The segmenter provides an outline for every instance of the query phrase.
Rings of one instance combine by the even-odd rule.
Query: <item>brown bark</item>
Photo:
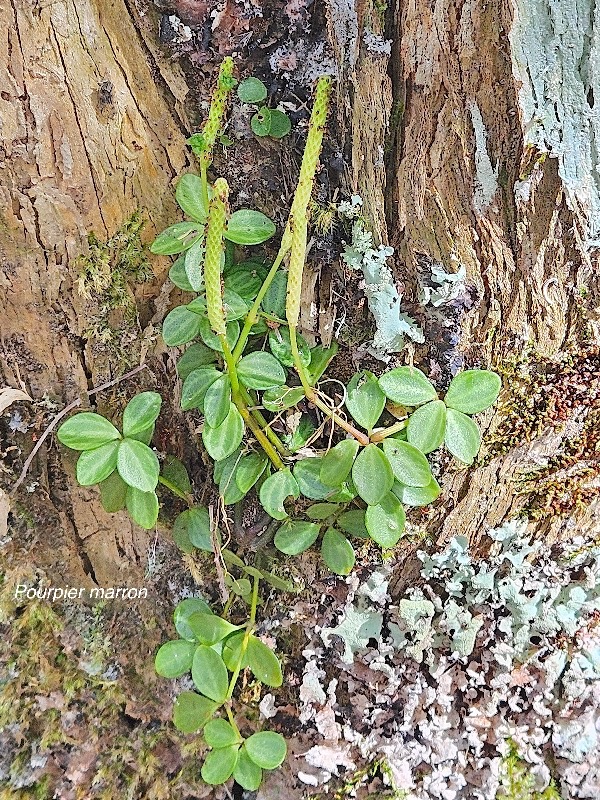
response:
[[[0,101],[2,169],[1,173],[0,286],[3,383],[24,388],[37,401],[47,395],[60,408],[110,376],[110,364],[96,362],[93,350],[82,337],[87,324],[85,304],[76,289],[77,257],[87,249],[87,234],[93,231],[101,242],[111,236],[140,207],[148,220],[146,238],[173,220],[175,212],[171,183],[188,164],[185,143],[186,123],[182,105],[187,89],[180,70],[160,56],[155,40],[154,25],[121,0],[114,3],[69,1],[40,4],[16,0],[0,6],[2,90]],[[77,583],[118,584],[123,575],[142,577],[149,537],[132,526],[125,513],[111,518],[99,505],[96,492],[67,485],[48,473],[49,449],[45,444],[35,465],[34,474],[43,469],[34,496],[41,536],[52,534],[52,547],[38,552],[40,564],[51,565],[57,579]]]

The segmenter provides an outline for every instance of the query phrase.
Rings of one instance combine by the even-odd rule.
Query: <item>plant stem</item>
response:
[[[238,361],[242,353],[248,338],[251,327],[258,321],[258,312],[260,305],[282,262],[290,247],[289,238],[286,234],[288,230],[287,227],[284,233],[279,251],[272,266],[263,283],[251,308],[246,317],[244,325],[237,343],[233,351],[234,362]]]
[[[392,435],[404,429],[408,425],[408,420],[402,420],[388,427],[373,433],[370,438],[370,442],[379,442]]]
[[[186,494],[176,487],[172,482],[165,478],[161,475],[159,475],[158,481],[175,495],[186,502],[191,507],[192,503],[190,495]]]
[[[269,424],[259,409],[249,409],[250,412],[254,417],[262,428],[263,431],[280,454],[284,457],[288,457],[290,454],[286,447],[274,431],[269,426]],[[253,402],[246,388],[240,385],[240,390],[246,406]]]
[[[231,700],[239,674],[241,670],[241,665],[248,645],[249,639],[255,624],[258,601],[258,592],[260,579],[254,575],[249,621],[246,626],[246,630],[242,644],[238,663],[232,675],[229,686],[226,700]]]

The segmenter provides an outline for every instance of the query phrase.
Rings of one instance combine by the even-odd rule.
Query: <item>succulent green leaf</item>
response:
[[[159,234],[150,247],[150,251],[155,254],[164,255],[173,255],[184,251],[191,246],[202,233],[202,229],[197,222],[179,222],[169,227]]]
[[[273,651],[258,638],[252,634],[249,638],[247,650],[248,660],[248,664],[256,678],[266,685],[276,688],[282,686],[283,678],[281,664]]]
[[[240,413],[233,403],[230,403],[230,410],[222,424],[215,428],[211,428],[209,425],[205,424],[202,434],[202,439],[207,451],[213,460],[218,461],[225,459],[235,451],[243,439],[244,431],[244,422]]]
[[[247,791],[256,791],[260,786],[263,776],[262,769],[250,759],[244,745],[239,752],[238,760],[233,773],[234,780]]]
[[[127,485],[122,479],[119,474],[115,471],[99,485],[102,506],[106,512],[113,513],[124,509],[126,503]]]
[[[365,510],[351,510],[340,515],[337,520],[337,525],[345,532],[353,536],[360,538],[368,538],[369,534],[365,522]]]
[[[228,669],[233,672],[238,668],[238,664],[242,670],[247,667],[249,663],[247,650],[242,654],[245,632],[230,636],[225,642],[223,649],[222,657]]]
[[[237,89],[238,96],[241,102],[251,104],[259,103],[266,99],[267,95],[267,89],[264,83],[256,77],[248,77],[240,82]]]
[[[155,429],[155,423],[146,428],[136,433],[132,434],[129,438],[134,439],[143,443],[149,446],[154,435]]]
[[[187,470],[183,463],[172,456],[167,456],[162,471],[162,477],[171,484],[183,494],[191,494],[192,488]]]
[[[259,453],[250,453],[240,459],[235,472],[235,481],[240,491],[246,494],[256,483],[263,473],[269,460],[263,455]]]
[[[383,442],[383,449],[388,458],[394,475],[397,480],[407,485],[423,487],[430,483],[432,476],[429,463],[421,451],[413,445],[400,440],[387,438]]]
[[[288,515],[284,507],[284,501],[289,497],[298,498],[300,491],[297,481],[292,475],[289,467],[276,472],[267,478],[263,483],[259,492],[259,497],[261,504],[267,513],[274,518],[281,520],[285,519]]]
[[[224,234],[225,238],[237,244],[244,245],[254,245],[262,243],[273,237],[276,231],[276,226],[267,216],[260,212],[248,209],[241,209],[232,214],[227,224]]]
[[[203,266],[205,258],[206,248],[205,237],[201,234],[186,251],[183,257],[183,264],[186,278],[193,292],[200,292],[204,285],[204,277]]]
[[[450,385],[444,399],[447,406],[465,414],[475,414],[488,408],[496,401],[501,387],[501,378],[495,373],[490,371],[473,369],[462,372],[455,376]]]
[[[321,464],[320,475],[320,479],[323,484],[333,487],[341,486],[351,472],[353,464],[359,448],[358,442],[354,439],[347,439],[340,442],[323,456]]]
[[[279,387],[265,391],[262,397],[263,406],[268,410],[277,413],[296,405],[305,397],[304,391],[302,387],[297,387],[279,386]]]
[[[253,762],[262,768],[272,770],[280,766],[286,756],[287,750],[285,739],[280,734],[270,731],[264,731],[251,735],[245,742],[245,747],[248,755]]]
[[[334,340],[328,348],[318,345],[311,349],[311,361],[307,371],[310,383],[313,387],[322,376],[332,360],[338,352],[338,344]]]
[[[189,410],[193,408],[203,408],[203,404],[206,393],[209,387],[224,374],[212,366],[204,366],[191,371],[185,379],[182,387],[181,406],[182,410]]]
[[[441,493],[441,489],[434,477],[427,487],[414,487],[406,486],[398,482],[394,484],[392,491],[404,505],[415,507],[419,507],[428,505],[434,501]]]
[[[175,520],[173,528],[174,537],[187,537],[192,545],[201,550],[209,552],[213,550],[211,535],[211,530],[210,517],[207,509],[202,507],[197,507],[188,509],[180,513]]]
[[[194,733],[204,727],[206,723],[212,716],[220,705],[194,692],[188,691],[184,691],[179,694],[175,701],[173,711],[173,723],[178,730],[184,733]]]
[[[175,627],[180,637],[188,641],[195,642],[196,638],[189,624],[189,620],[192,615],[198,612],[208,614],[212,613],[208,604],[201,598],[192,597],[182,600],[175,608],[173,617]]]
[[[210,751],[207,755],[201,770],[201,775],[204,782],[210,785],[219,785],[225,783],[231,776],[237,764],[239,748],[237,744],[229,747],[221,748]]]
[[[253,389],[262,390],[271,389],[285,384],[286,374],[284,369],[279,362],[272,354],[261,351],[257,351],[244,356],[239,362],[237,368],[239,380],[246,386]]]
[[[326,531],[323,537],[321,545],[321,554],[326,564],[331,571],[338,575],[348,575],[354,566],[355,560],[355,553],[353,548],[349,541],[343,535],[330,526]]]
[[[122,479],[130,486],[144,492],[153,492],[158,482],[160,467],[156,454],[145,444],[133,439],[124,439],[119,444],[117,456],[117,469]]]
[[[187,621],[189,627],[200,644],[211,646],[221,641],[235,631],[240,629],[240,626],[233,625],[226,620],[212,613],[198,611],[191,615]]]
[[[371,431],[379,419],[386,403],[386,396],[380,387],[376,377],[370,372],[364,371],[353,376],[347,387],[346,408],[357,424],[369,431]]]
[[[242,499],[245,493],[240,490],[236,481],[236,475],[237,469],[242,459],[241,448],[238,447],[233,453],[223,460],[215,463],[215,481],[219,486],[219,492],[225,505],[229,505],[237,502]]]
[[[414,407],[438,398],[436,389],[422,372],[415,367],[403,366],[383,374],[379,379],[379,384],[386,396],[394,402],[407,406]]]
[[[291,121],[287,114],[277,109],[270,109],[270,121],[269,136],[278,139],[282,138],[291,132]]]
[[[119,431],[106,419],[100,415],[90,412],[82,412],[72,417],[60,426],[57,432],[57,437],[62,444],[72,449],[81,451],[92,450],[113,441],[121,438]]]
[[[159,415],[162,402],[161,396],[155,392],[147,391],[137,395],[130,400],[125,409],[123,415],[123,436],[128,437],[133,436],[148,428],[155,422]]]
[[[208,215],[208,209],[204,201],[202,182],[200,177],[191,173],[187,173],[182,176],[178,182],[176,190],[176,200],[180,207],[186,215],[199,222],[204,223]]]
[[[169,312],[163,322],[162,331],[162,335],[165,342],[168,346],[179,346],[187,343],[191,341],[199,335],[201,319],[198,315],[189,310],[184,306],[179,306]]]
[[[422,452],[426,454],[440,447],[444,440],[446,425],[446,406],[442,400],[434,400],[416,409],[410,416],[407,427],[407,441]]]
[[[280,318],[285,318],[286,308],[287,278],[287,272],[278,272],[273,279],[262,301],[262,309],[267,313]]]
[[[458,459],[468,465],[472,464],[479,450],[481,443],[481,435],[478,426],[470,417],[463,413],[452,408],[448,408],[447,413],[445,439],[445,443],[448,450]]]
[[[359,495],[368,505],[377,505],[390,491],[394,481],[392,469],[384,452],[376,445],[372,443],[366,446],[356,457],[352,470],[352,479]]]
[[[218,703],[222,703],[226,700],[229,682],[227,669],[220,655],[211,647],[204,645],[199,645],[194,652],[192,667],[192,678],[198,691]]]
[[[189,346],[182,356],[178,359],[176,368],[180,379],[185,380],[195,369],[211,366],[216,362],[217,356],[214,350],[201,343],[196,343]]]
[[[333,493],[332,487],[324,484],[320,479],[323,459],[320,457],[307,457],[297,462],[294,468],[293,473],[299,487],[301,494],[309,499],[318,500],[326,498]]]
[[[295,366],[291,348],[289,329],[283,326],[269,331],[269,347],[272,353],[282,365],[289,367]],[[297,336],[298,348],[301,362],[307,367],[310,363],[311,359],[311,353],[308,344],[304,338],[298,334]]]
[[[169,271],[169,278],[174,285],[186,292],[194,292],[194,289],[190,282],[185,269],[185,254],[183,254],[174,262]]]
[[[262,137],[269,135],[271,126],[271,110],[267,107],[263,106],[251,118],[251,128],[255,135]]]
[[[384,548],[390,548],[396,545],[404,530],[405,524],[405,514],[403,506],[393,492],[388,492],[378,505],[368,505],[365,514],[365,521],[370,537]]]
[[[226,318],[228,322],[238,320],[246,316],[249,309],[247,304],[243,298],[236,292],[228,288],[225,288],[223,294],[224,309],[226,314]]]
[[[160,647],[155,658],[155,669],[158,674],[167,678],[176,678],[181,676],[190,671],[192,666],[192,661],[195,649],[195,644],[182,639],[167,642]]]
[[[207,317],[200,317],[196,315],[200,321],[199,335],[206,346],[220,353],[223,353],[221,341],[216,333],[212,330],[210,322]],[[227,322],[226,329],[226,339],[229,345],[230,349],[233,349],[238,339],[240,331],[240,326],[237,320]]]
[[[281,526],[275,534],[274,543],[279,550],[287,555],[297,555],[310,547],[316,540],[320,531],[320,525],[313,522],[307,522],[295,520],[286,520]]]
[[[206,743],[213,748],[218,749],[242,743],[239,736],[229,722],[221,718],[217,718],[209,721],[206,725],[203,732]]]
[[[143,492],[134,487],[128,486],[126,494],[126,508],[132,519],[141,527],[148,530],[154,527],[158,518],[159,508],[158,497],[154,491]]]
[[[316,503],[308,508],[306,511],[306,515],[313,520],[326,520],[338,511],[341,507],[337,504],[331,503]]]
[[[104,481],[115,471],[117,464],[117,455],[119,444],[117,441],[113,441],[92,450],[83,451],[78,458],[76,469],[76,474],[79,484],[83,486],[89,486]]]
[[[214,382],[209,386],[204,397],[203,403],[205,420],[210,427],[215,428],[222,424],[229,412],[231,401],[231,383],[228,375],[222,375]]]

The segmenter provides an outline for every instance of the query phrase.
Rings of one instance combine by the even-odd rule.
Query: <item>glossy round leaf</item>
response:
[[[192,493],[192,488],[187,470],[183,463],[172,456],[167,456],[162,469],[162,478],[170,483],[180,492],[188,495]]]
[[[265,352],[259,351],[248,354],[241,359],[238,364],[237,368],[239,380],[246,386],[253,389],[262,390],[270,389],[285,384],[286,374],[284,369],[276,358],[272,354]]]
[[[190,282],[185,269],[185,254],[182,255],[174,262],[169,271],[169,278],[174,285],[186,292],[194,292],[194,289]]]
[[[165,342],[168,346],[179,346],[187,343],[191,341],[199,335],[201,318],[196,314],[190,311],[184,306],[179,306],[174,309],[168,314],[163,322],[162,331],[162,335]]]
[[[152,440],[155,430],[155,425],[154,423],[147,428],[143,429],[136,433],[130,435],[128,438],[131,438],[141,442],[149,446]]]
[[[155,392],[147,391],[137,395],[130,400],[125,409],[123,415],[123,436],[130,437],[151,426],[159,416],[162,402],[161,396]]]
[[[83,486],[89,486],[104,481],[115,471],[117,464],[117,455],[119,444],[117,441],[113,441],[92,450],[83,451],[78,458],[76,469],[76,474],[79,484]]]
[[[218,335],[214,333],[207,317],[200,317],[196,315],[200,321],[199,335],[206,346],[222,354],[222,345]],[[227,323],[226,328],[226,339],[229,345],[230,349],[233,349],[238,339],[240,331],[239,321],[235,320]]]
[[[320,525],[313,522],[307,522],[295,520],[289,520],[284,522],[275,534],[274,543],[279,550],[287,555],[297,555],[310,547],[316,540],[320,531]]]
[[[81,451],[92,450],[113,441],[121,438],[119,431],[106,419],[100,415],[90,412],[82,412],[72,417],[61,425],[57,432],[57,437],[62,444],[72,449]]]
[[[338,575],[344,576],[349,574],[354,566],[355,560],[355,552],[350,543],[341,533],[330,527],[326,531],[323,537],[321,545],[321,554],[326,564],[331,571]]]
[[[214,429],[223,423],[229,412],[231,401],[231,383],[228,375],[222,375],[214,382],[209,386],[204,397],[203,406],[206,423]]]
[[[282,672],[280,663],[275,653],[256,636],[252,635],[249,638],[247,650],[248,660],[248,664],[256,678],[266,685],[276,688],[281,686],[283,682]]]
[[[275,769],[280,766],[287,754],[287,748],[285,740],[280,734],[270,731],[264,731],[251,735],[245,742],[245,747],[248,755],[253,762],[264,769]]]
[[[263,310],[267,313],[280,318],[285,318],[286,310],[287,277],[287,272],[279,271],[275,276],[266,292],[261,305]]]
[[[365,521],[370,537],[384,548],[390,548],[396,545],[404,530],[405,524],[405,514],[403,506],[393,492],[388,492],[379,505],[368,505],[365,514]]]
[[[230,636],[224,643],[222,657],[228,669],[233,673],[240,665],[240,669],[245,669],[248,665],[248,656],[247,649],[242,655],[243,644],[245,636],[244,632]]]
[[[155,669],[158,674],[167,678],[176,678],[181,676],[190,671],[192,666],[192,661],[195,649],[195,644],[186,640],[180,639],[165,643],[159,649],[155,658]]]
[[[259,103],[266,99],[267,95],[267,89],[263,82],[254,77],[248,77],[240,82],[237,89],[238,96],[241,102],[251,104]]]
[[[194,242],[190,248],[188,248],[184,255],[184,269],[186,276],[188,282],[194,292],[199,292],[203,289],[204,283],[204,276],[203,267],[205,259],[206,247],[205,238],[202,234]]]
[[[260,212],[248,209],[241,209],[232,214],[227,224],[224,234],[225,238],[237,244],[244,245],[254,245],[262,243],[273,237],[276,231],[276,226],[267,216]]]
[[[313,520],[326,520],[338,511],[341,507],[337,504],[331,503],[317,503],[310,506],[305,512],[308,517]]]
[[[173,528],[174,537],[187,537],[192,545],[201,550],[209,552],[213,550],[211,535],[210,517],[207,509],[202,507],[194,507],[186,510],[180,513],[175,520]]]
[[[262,769],[250,759],[243,745],[239,752],[238,760],[233,773],[234,780],[244,789],[248,791],[256,791],[260,786],[263,776]]]
[[[196,343],[189,346],[181,357],[178,359],[176,367],[179,376],[183,381],[196,369],[213,365],[217,360],[216,352],[202,343]]]
[[[214,461],[219,461],[224,459],[235,451],[241,442],[243,438],[245,428],[243,419],[234,404],[230,402],[230,407],[229,412],[222,424],[215,428],[211,428],[208,424],[205,424],[202,433],[202,439],[208,453]]]
[[[158,482],[160,467],[156,454],[144,443],[131,439],[125,439],[120,442],[117,455],[117,469],[123,480],[130,486],[144,492],[153,492]]]
[[[270,109],[270,126],[268,135],[274,138],[279,139],[289,134],[291,127],[291,121],[287,114],[277,109]]]
[[[277,413],[297,405],[305,396],[304,391],[302,387],[297,387],[279,386],[279,387],[265,391],[262,397],[262,404],[268,410]]]
[[[320,479],[323,484],[333,487],[341,486],[351,472],[353,464],[359,448],[358,442],[354,439],[347,439],[340,442],[323,456],[321,464],[320,475]]]
[[[242,319],[248,313],[249,307],[242,297],[231,289],[225,288],[223,295],[223,301],[226,318],[228,322]]]
[[[383,374],[379,379],[379,384],[386,396],[396,403],[413,407],[437,399],[438,395],[435,388],[423,373],[415,367],[403,366]]]
[[[192,597],[184,599],[176,606],[173,616],[174,624],[177,631],[180,636],[188,641],[195,641],[196,638],[188,622],[190,617],[194,614],[198,612],[209,614],[212,613],[208,604],[201,598]]]
[[[128,486],[116,471],[99,484],[102,505],[105,511],[112,514],[125,508]]]
[[[310,384],[314,386],[324,373],[330,363],[338,352],[338,345],[336,341],[333,341],[330,346],[326,348],[319,345],[311,349],[311,361],[307,371],[310,380]]]
[[[194,733],[204,727],[206,723],[213,715],[219,706],[218,704],[194,692],[188,691],[184,691],[179,694],[175,701],[173,709],[173,723],[178,730],[184,733]]]
[[[465,414],[475,414],[488,408],[496,401],[501,387],[501,379],[497,374],[490,371],[473,369],[465,371],[455,376],[449,387],[444,400],[447,406]]]
[[[428,505],[433,502],[441,494],[441,489],[434,477],[427,487],[414,487],[406,486],[397,482],[394,485],[392,491],[404,505],[415,507],[420,507]]]
[[[239,462],[235,471],[235,481],[239,489],[245,494],[255,485],[267,466],[268,460],[265,456],[259,453],[251,453],[242,457]]]
[[[328,486],[321,482],[320,477],[323,459],[320,457],[307,457],[297,462],[294,468],[293,473],[302,495],[310,499],[317,500],[323,499],[332,494],[333,490],[331,486]]]
[[[158,497],[154,491],[144,492],[128,485],[126,495],[126,508],[132,519],[141,527],[148,530],[154,528],[158,518],[159,508]]]
[[[291,348],[289,329],[282,326],[269,332],[269,347],[272,353],[282,365],[289,367],[295,366]],[[310,365],[311,357],[310,349],[307,342],[299,333],[297,336],[298,348],[301,362],[306,366]]]
[[[172,255],[182,252],[192,245],[195,240],[203,232],[197,222],[179,222],[169,227],[159,234],[150,247],[150,251],[155,254],[166,255]]]
[[[204,223],[208,215],[208,209],[205,203],[203,193],[202,182],[200,177],[191,173],[187,173],[182,176],[178,182],[176,190],[176,198],[177,202],[185,214],[195,220]]]
[[[238,745],[229,747],[216,749],[209,752],[206,757],[201,770],[201,775],[204,782],[210,785],[219,785],[225,783],[231,776],[237,763],[238,757]]]
[[[385,406],[386,396],[380,387],[376,377],[371,372],[365,371],[353,376],[347,387],[346,408],[357,424],[369,431],[375,426],[381,415]]]
[[[194,634],[195,638],[202,644],[211,646],[221,641],[234,632],[239,629],[239,626],[234,626],[226,620],[212,613],[199,611],[188,617],[188,625]]]
[[[253,301],[261,287],[262,283],[262,279],[257,275],[246,269],[240,269],[239,271],[230,273],[224,280],[225,290],[229,290],[233,291],[244,300],[249,301]]]
[[[271,110],[264,106],[259,109],[259,111],[253,115],[250,122],[252,131],[258,136],[261,137],[268,136],[270,131],[271,123]]]
[[[219,718],[208,721],[203,732],[206,743],[212,748],[217,749],[234,745],[240,743],[239,735],[233,728],[230,723],[223,719]]]
[[[369,444],[359,452],[352,469],[352,480],[360,497],[369,505],[376,505],[385,497],[392,487],[394,480],[393,473],[389,462],[383,451],[376,444]]]
[[[236,478],[237,469],[241,461],[242,457],[240,448],[236,448],[234,452],[225,459],[215,464],[215,480],[219,486],[219,492],[225,505],[229,505],[237,502],[242,499],[245,493],[241,491],[237,485]]]
[[[426,454],[440,447],[444,440],[446,425],[446,407],[443,401],[435,400],[416,409],[409,418],[407,429],[407,441],[422,452]]]
[[[289,497],[298,498],[300,491],[296,479],[293,477],[289,468],[285,468],[276,472],[267,478],[261,486],[259,493],[259,497],[261,504],[265,510],[271,517],[281,520],[285,519],[288,515],[284,507],[285,500]]]
[[[458,459],[468,465],[472,464],[479,451],[481,443],[481,435],[478,426],[470,417],[450,407],[447,412],[445,439],[445,444],[448,450]]]
[[[367,538],[369,534],[366,527],[365,520],[365,510],[352,510],[343,513],[338,518],[336,524],[345,532],[353,536],[360,538]]]
[[[383,441],[383,449],[390,463],[394,475],[397,480],[407,485],[423,487],[430,483],[432,476],[429,462],[420,450],[407,442],[388,438]]]
[[[226,700],[229,682],[227,669],[220,655],[211,647],[204,645],[199,645],[195,650],[192,665],[192,679],[199,692],[218,703],[222,703]]]
[[[205,366],[191,371],[184,381],[182,389],[181,402],[181,406],[182,410],[188,410],[194,408],[202,408],[204,399],[208,388],[223,374],[213,366]]]

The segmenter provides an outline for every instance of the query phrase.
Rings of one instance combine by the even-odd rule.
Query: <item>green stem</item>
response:
[[[313,389],[310,384],[304,365],[301,359],[298,347],[296,331],[296,326],[289,324],[289,331],[292,356],[296,370],[300,378],[304,390],[307,397],[314,393]]]
[[[260,579],[254,575],[253,584],[253,588],[251,601],[250,614],[241,648],[240,655],[237,666],[233,673],[228,687],[227,700],[231,700],[239,674],[241,670],[241,666],[248,644],[250,636],[255,625],[258,602],[258,592]]]
[[[382,441],[386,438],[402,430],[407,427],[408,420],[402,420],[388,427],[381,430],[377,431],[371,435],[370,440],[372,442],[378,442]]]
[[[280,454],[284,457],[288,457],[290,453],[274,431],[270,428],[270,424],[261,413],[259,409],[249,409],[250,413],[253,415],[265,434]],[[241,385],[240,389],[242,396],[247,407],[253,402],[246,388]]]
[[[258,320],[258,312],[260,305],[282,262],[289,249],[289,238],[284,234],[280,249],[274,262],[262,285],[252,306],[246,317],[244,325],[237,343],[233,351],[233,355],[234,363],[238,361],[246,344],[251,328]]]

